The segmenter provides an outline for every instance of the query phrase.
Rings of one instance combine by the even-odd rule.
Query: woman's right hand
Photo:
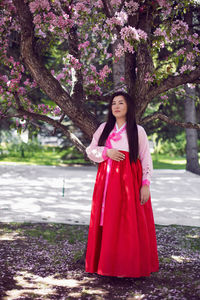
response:
[[[113,160],[117,161],[121,161],[121,160],[125,159],[125,155],[121,152],[115,149],[108,149],[106,155]]]

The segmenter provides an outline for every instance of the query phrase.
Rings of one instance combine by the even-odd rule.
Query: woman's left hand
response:
[[[141,205],[143,205],[148,201],[150,194],[150,189],[148,185],[143,185],[140,190],[140,199]]]

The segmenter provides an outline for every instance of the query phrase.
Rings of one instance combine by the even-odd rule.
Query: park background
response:
[[[0,68],[0,167],[12,166],[16,172],[22,164],[64,167],[82,165],[87,168],[91,163],[85,155],[85,148],[90,142],[94,131],[101,122],[105,121],[109,96],[116,90],[126,90],[135,101],[137,122],[144,127],[150,139],[154,169],[186,170],[185,175],[194,174],[193,184],[198,182],[200,171],[200,88],[199,81],[200,73],[199,58],[200,26],[199,21],[200,1],[150,0],[135,1],[111,0],[88,1],[80,0],[41,0],[3,0],[0,4],[1,21]],[[149,277],[136,280],[128,279],[106,278],[84,273],[83,258],[88,229],[87,225],[72,225],[60,223],[50,223],[0,222],[0,257],[2,265],[0,273],[0,295],[6,299],[193,299],[200,297],[199,260],[199,226],[183,226],[175,224],[168,226],[156,224],[160,265],[160,272]],[[4,171],[2,168],[2,182],[5,182]],[[191,180],[190,189],[196,192]],[[6,185],[7,195],[12,188]]]

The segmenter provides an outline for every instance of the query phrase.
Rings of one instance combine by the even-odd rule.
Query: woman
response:
[[[133,277],[149,276],[153,272],[158,271],[159,267],[154,220],[152,211],[149,186],[152,170],[152,162],[147,137],[143,128],[136,124],[134,106],[132,99],[126,92],[117,92],[112,95],[109,107],[108,119],[106,123],[101,124],[94,134],[91,144],[87,147],[86,151],[89,158],[94,161],[99,163],[95,186],[94,189],[86,255],[86,272],[95,273],[108,276]]]

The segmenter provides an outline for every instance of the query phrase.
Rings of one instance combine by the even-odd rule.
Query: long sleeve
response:
[[[86,148],[86,152],[88,157],[93,161],[98,163],[102,162],[108,158],[106,155],[107,147],[102,146],[98,146],[99,137],[100,137],[102,132],[104,128],[106,123],[102,123],[98,128],[94,134],[93,137],[91,144]]]
[[[142,126],[138,126],[138,130],[139,148],[139,157],[141,161],[143,174],[142,180],[142,184],[145,184],[149,185],[150,183],[153,170],[153,167],[152,160],[150,152],[148,139],[145,131],[143,127]]]

